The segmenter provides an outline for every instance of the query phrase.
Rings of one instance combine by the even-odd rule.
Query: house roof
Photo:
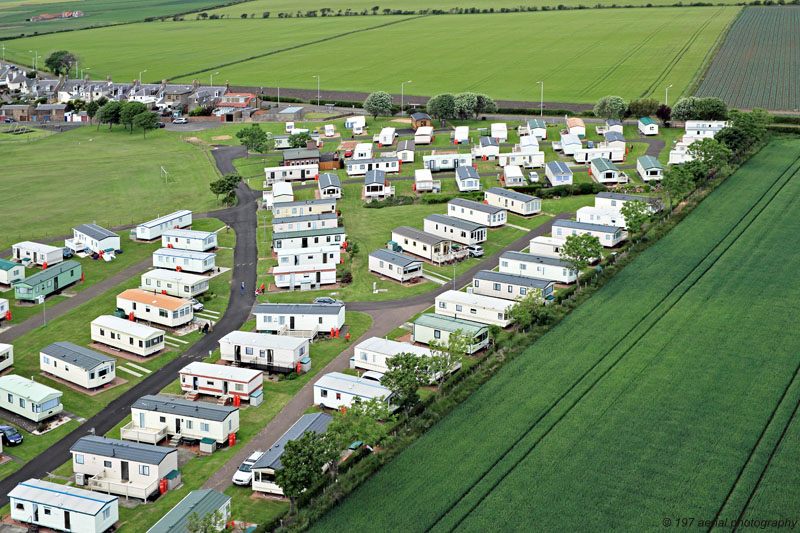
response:
[[[137,227],[144,227],[148,228],[158,226],[162,224],[176,219],[186,215],[191,215],[193,211],[187,210],[180,210],[164,216],[139,224]]]
[[[73,228],[74,230],[98,241],[101,241],[107,238],[118,238],[119,236],[115,233],[95,224],[83,224]]]
[[[287,442],[298,439],[309,430],[315,433],[323,433],[332,419],[330,415],[323,413],[311,413],[304,415],[291,427],[252,465],[251,469],[266,469],[279,470],[282,466],[280,460]]]
[[[414,151],[415,147],[415,140],[403,140],[398,142],[396,149],[396,151]]]
[[[489,270],[482,270],[475,274],[473,279],[504,283],[540,289],[544,289],[555,282],[550,280],[542,279],[519,275],[503,273]]]
[[[331,199],[315,199],[313,200],[296,201],[288,202],[280,202],[275,204],[274,208],[280,208],[298,206],[316,205],[329,204],[333,204],[335,210],[336,201]]]
[[[318,184],[319,188],[337,187],[341,187],[340,181],[337,175],[333,173],[324,173],[319,176],[319,180]]]
[[[614,131],[609,131],[604,134],[605,142],[626,142],[622,134],[618,132]]]
[[[591,164],[598,172],[611,171],[618,171],[618,169],[611,160],[601,157],[599,158],[591,159]]]
[[[424,220],[430,220],[434,222],[471,232],[485,227],[484,225],[446,215],[436,214],[426,216]]]
[[[454,290],[448,290],[436,297],[436,301],[454,302],[458,304],[483,307],[500,310],[504,310],[514,306],[514,302],[509,300],[488,296],[470,293]]]
[[[13,268],[22,266],[21,264],[17,263],[4,259],[0,259],[0,270],[7,271],[12,269]]]
[[[534,255],[527,253],[510,251],[502,254],[500,259],[508,259],[531,263],[536,263],[554,266],[565,267],[569,267],[569,264],[557,258],[553,258]]]
[[[4,376],[0,376],[0,389],[28,399],[35,403],[41,403],[53,397],[59,397],[63,394],[58,390],[15,374],[9,374]]]
[[[460,166],[456,168],[456,180],[473,179],[480,179],[477,171],[474,167],[466,165],[468,166]]]
[[[449,316],[433,314],[422,314],[413,321],[413,324],[453,332],[459,330],[463,333],[472,336],[478,335],[483,330],[488,329],[487,325],[480,323]]]
[[[547,167],[553,174],[563,174],[572,175],[572,171],[566,163],[562,161],[553,161],[545,163]]]
[[[151,292],[138,289],[128,289],[119,294],[117,297],[123,299],[147,305],[151,305],[155,307],[174,311],[189,305],[189,301],[171,296]]]
[[[189,374],[197,376],[216,378],[226,380],[239,381],[248,383],[262,375],[260,370],[216,364],[194,361],[182,368],[179,372],[181,374]],[[257,335],[264,336],[263,334],[255,334]]]
[[[355,346],[355,350],[365,350],[387,355],[392,356],[402,353],[411,353],[420,356],[430,356],[431,352],[429,348],[419,346],[406,342],[400,342],[379,337],[372,337],[360,343]]]
[[[331,304],[313,303],[263,303],[257,305],[253,314],[275,314],[298,315],[302,314],[307,315],[337,315],[344,308],[344,304],[335,303]]]
[[[140,398],[133,403],[131,407],[143,410],[150,411],[167,413],[182,416],[186,416],[215,421],[223,421],[234,412],[239,410],[237,407],[233,407],[202,402],[196,402],[180,399],[151,395],[147,395]]]
[[[386,249],[378,249],[368,254],[372,257],[374,257],[392,264],[404,267],[414,263],[421,263],[421,261],[401,253]]]
[[[273,218],[272,223],[273,227],[278,224],[300,222],[324,220],[336,219],[338,217],[336,213],[330,212],[317,214],[305,215],[290,217],[283,217]]]
[[[66,104],[39,104],[36,108],[37,111],[62,111],[66,109]]]
[[[147,325],[117,317],[112,315],[100,315],[91,322],[92,325],[105,328],[116,331],[120,331],[137,338],[144,339],[159,335],[163,335],[164,331]]]
[[[411,116],[412,120],[416,121],[424,119],[430,120],[431,118],[427,113],[419,112],[411,114]]]
[[[285,335],[275,335],[252,332],[234,330],[222,337],[219,341],[220,345],[225,344],[239,344],[281,349],[293,351],[308,343],[307,339]],[[258,307],[255,312],[259,313]]]
[[[89,435],[80,438],[71,446],[70,451],[84,453],[106,457],[112,457],[135,462],[155,465],[159,465],[170,453],[177,453],[177,449],[166,447],[109,438],[103,436]]]
[[[24,285],[32,287],[38,284],[49,280],[73,268],[81,268],[81,264],[73,260],[68,260],[48,267],[47,269],[36,273],[26,278],[26,279],[15,282],[15,285]]]
[[[432,246],[442,242],[452,240],[446,238],[437,236],[409,226],[401,226],[392,230],[392,237],[395,234],[413,239],[415,240]]]
[[[623,201],[636,200],[640,200],[646,202],[653,201],[650,197],[639,195],[634,195],[604,191],[597,194],[595,198],[605,198],[619,200]]]
[[[193,514],[203,517],[220,509],[230,501],[231,497],[211,489],[193,490],[188,494],[153,526],[146,533],[177,533],[187,531],[189,519]]]
[[[302,237],[318,236],[322,236],[339,234],[344,235],[346,230],[342,227],[338,227],[334,228],[322,228],[305,230],[281,232],[273,233],[272,237],[273,241],[280,239],[286,239]]]
[[[18,499],[62,508],[69,511],[92,516],[96,515],[109,504],[117,500],[117,497],[78,488],[32,478],[20,483],[8,493],[9,498]]]
[[[572,229],[590,230],[605,233],[615,233],[622,228],[619,227],[589,223],[570,220],[558,220],[553,223],[553,227],[562,227]]]
[[[499,143],[497,139],[493,137],[487,137],[483,136],[485,137],[481,137],[479,142],[481,147],[492,146],[499,146]]]
[[[448,205],[452,204],[461,207],[469,208],[474,210],[492,214],[497,213],[505,210],[499,207],[481,203],[461,198],[454,198],[448,202]]]
[[[215,232],[209,232],[196,230],[176,229],[172,229],[163,232],[162,236],[204,240],[210,236],[215,234]]]
[[[303,107],[299,106],[291,106],[285,108],[278,113],[281,114],[293,114],[298,112],[304,109]]]
[[[152,253],[155,255],[171,256],[192,259],[203,261],[211,257],[215,257],[216,253],[206,252],[202,252],[187,250],[172,248],[161,248]]]
[[[365,177],[365,183],[366,185],[378,183],[382,184],[385,183],[385,171],[375,169],[377,170],[371,170],[366,172]]]
[[[652,169],[654,168],[659,169],[663,169],[663,165],[653,156],[646,155],[638,158],[637,162],[642,165],[643,169]]]
[[[377,382],[372,380],[367,380],[354,376],[337,372],[331,372],[321,376],[314,385],[314,388],[322,388],[345,393],[369,399],[380,398],[388,399],[392,395],[392,391],[388,388],[381,385]]]
[[[639,121],[640,122],[645,125],[650,125],[655,124],[655,122],[652,118],[648,117],[642,117],[638,119]]]
[[[145,272],[142,276],[144,277],[179,283],[192,284],[210,279],[207,277],[190,273],[184,271],[180,272],[172,270],[162,269],[155,269]]]
[[[41,349],[40,353],[63,361],[74,365],[85,370],[91,370],[103,364],[116,361],[115,359],[107,355],[96,352],[70,342],[63,341],[53,343]]]
[[[315,158],[320,158],[319,149],[297,148],[287,149],[283,151],[283,161],[292,160]]]
[[[537,197],[511,190],[497,187],[493,187],[484,192],[487,194],[494,194],[506,198],[526,203],[534,200],[538,200]]]

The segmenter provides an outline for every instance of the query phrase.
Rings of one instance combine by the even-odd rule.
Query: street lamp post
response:
[[[38,58],[38,51],[30,50],[29,49],[29,53],[33,53],[34,54],[32,64],[33,68],[36,72],[37,68]]]
[[[320,102],[320,75],[313,75],[312,77],[317,79],[318,85],[317,91],[318,93],[317,104],[319,108]]]
[[[401,114],[405,113],[404,112],[404,84],[407,83],[413,83],[411,82],[413,81],[409,80],[401,83]]]
[[[84,71],[87,71],[91,69],[90,67],[85,67],[87,68],[82,68],[80,69],[81,75],[81,79],[83,79],[83,75]]]
[[[141,86],[142,78],[142,73],[146,73],[147,71],[147,69],[143,69],[145,70],[139,72],[139,83]]]
[[[544,116],[543,115],[543,81],[538,81],[537,84],[541,85],[540,90],[540,117]]]
[[[210,75],[210,85],[213,86],[213,75],[219,74],[219,72],[215,72]]]
[[[665,105],[668,105],[668,89],[674,86],[671,84],[665,88]]]

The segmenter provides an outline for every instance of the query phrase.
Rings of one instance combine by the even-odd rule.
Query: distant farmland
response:
[[[400,81],[413,80],[405,87],[406,95],[433,95],[440,92],[471,90],[486,93],[498,99],[535,100],[540,96],[535,82],[544,79],[544,100],[589,103],[604,95],[617,94],[628,99],[651,94],[660,99],[667,85],[673,85],[670,95],[674,102],[695,74],[719,34],[739,10],[738,6],[646,9],[607,9],[484,15],[450,15],[419,17],[349,17],[329,18],[220,20],[150,23],[9,41],[6,55],[24,59],[31,48],[44,54],[64,48],[80,55],[82,65],[90,66],[95,77],[111,76],[116,80],[131,80],[146,67],[148,80],[179,76],[184,81],[199,78],[205,83],[213,72],[215,80],[227,80],[236,85],[313,89],[318,85],[313,76],[320,75],[322,89],[350,91],[384,90],[398,93]],[[232,35],[247,35],[247,44],[228,38]],[[302,48],[283,50],[304,43]],[[347,32],[372,27],[368,31]]]
[[[512,362],[318,523],[315,531],[628,531],[665,530],[666,521],[690,516],[698,519],[777,518],[795,509],[800,480],[796,473],[798,423],[792,421],[800,396],[798,357],[800,338],[794,334],[800,291],[795,281],[800,255],[780,243],[793,242],[800,190],[799,142],[777,140],[752,159],[678,226],[560,324]],[[769,496],[782,493],[778,505],[769,504]]]
[[[733,27],[710,67],[698,91],[698,96],[713,96],[723,98],[731,107],[799,111],[800,107],[800,7],[748,7]]]

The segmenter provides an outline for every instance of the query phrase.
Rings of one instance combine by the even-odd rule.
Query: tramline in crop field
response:
[[[562,322],[520,356],[317,524],[319,530],[498,531],[511,530],[663,529],[664,517],[692,516],[707,519],[745,515],[761,474],[770,481],[769,462],[800,398],[797,356],[800,340],[792,334],[800,289],[793,282],[800,256],[779,243],[791,240],[800,184],[798,142],[776,141],[756,156],[677,227]],[[782,485],[782,490],[796,494],[800,485]],[[800,478],[781,474],[781,480],[800,482]]]
[[[732,107],[751,109],[756,107],[773,110],[788,110],[797,111],[800,107],[800,7],[748,7],[732,28],[706,74],[696,95],[705,97],[712,96],[722,98]]]

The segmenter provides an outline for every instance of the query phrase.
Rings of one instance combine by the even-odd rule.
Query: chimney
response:
[[[111,81],[111,76],[109,75],[107,75],[107,82],[109,82],[109,84],[112,80]]]
[[[227,79],[225,83],[225,87],[226,93],[229,89],[229,82]]]
[[[199,88],[199,81],[198,79],[194,79],[192,82],[192,90],[195,91]]]
[[[84,78],[84,80],[87,84],[89,81],[89,74],[87,73]]]

